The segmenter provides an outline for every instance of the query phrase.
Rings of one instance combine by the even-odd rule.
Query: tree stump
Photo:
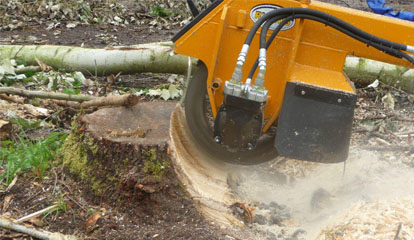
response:
[[[96,196],[107,199],[118,200],[124,198],[140,200],[160,192],[166,191],[170,187],[178,184],[168,156],[169,121],[172,110],[176,107],[176,102],[144,102],[131,107],[104,108],[90,114],[80,116],[73,121],[71,133],[68,137],[58,155],[66,168],[74,175],[89,186],[89,190]]]

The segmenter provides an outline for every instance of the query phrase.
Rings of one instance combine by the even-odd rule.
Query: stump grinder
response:
[[[278,155],[301,160],[326,163],[334,163],[346,161],[348,153],[354,110],[357,98],[354,87],[343,71],[346,56],[350,55],[411,67],[413,62],[414,43],[414,23],[409,22],[310,0],[216,0],[204,11],[199,14],[193,2],[188,0],[190,8],[196,17],[173,38],[175,53],[190,56],[199,60],[197,66],[192,69],[191,76],[187,83],[182,106],[189,131],[194,145],[209,158],[239,164],[253,164],[272,159]]]
[[[195,18],[174,37],[175,53],[198,59],[198,64],[190,68],[183,98],[172,114],[170,132],[175,168],[178,176],[205,216],[220,223],[240,223],[229,212],[228,207],[236,201],[232,196],[227,179],[238,165],[250,165],[262,163],[280,156],[307,161],[323,163],[344,163],[348,155],[354,111],[357,99],[355,88],[343,71],[346,57],[350,55],[408,67],[413,67],[414,37],[414,23],[310,0],[216,0],[203,12],[199,13],[191,0],[187,0]]]

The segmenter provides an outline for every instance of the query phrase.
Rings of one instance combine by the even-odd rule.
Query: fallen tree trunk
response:
[[[45,64],[57,69],[63,69],[67,71],[80,71],[86,74],[95,75],[106,75],[119,73],[128,74],[144,72],[163,73],[185,74],[188,68],[190,63],[194,63],[196,60],[185,56],[173,54],[173,43],[169,42],[155,43],[137,45],[133,46],[102,49],[93,49],[77,47],[63,46],[38,46],[0,45],[0,60],[8,58],[20,58],[29,64],[36,65],[36,58]],[[363,87],[368,85],[377,79],[385,84],[397,87],[407,91],[414,91],[414,69],[410,69],[376,61],[354,57],[348,57],[344,69],[345,72],[357,86]]]
[[[133,46],[102,49],[94,49],[78,47],[45,45],[43,46],[29,45],[25,46],[17,45],[0,45],[0,60],[7,59],[23,59],[28,65],[37,65],[36,58],[45,64],[55,69],[63,69],[67,71],[80,71],[86,74],[95,75],[103,75],[116,74],[120,72],[124,74],[129,74],[143,72],[184,74],[187,70],[189,62],[189,58],[185,56],[172,54],[173,47],[171,42],[161,43],[144,44]]]
[[[414,69],[410,69],[390,64],[380,62],[372,60],[355,57],[348,57],[344,69],[345,72],[351,80],[357,84],[357,86],[363,87],[368,85],[376,80],[386,84],[392,86],[408,91],[413,92],[414,90]]]

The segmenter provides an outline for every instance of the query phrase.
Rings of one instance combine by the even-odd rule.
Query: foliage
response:
[[[151,15],[157,17],[168,17],[173,13],[169,11],[164,8],[163,8],[160,6],[157,6],[153,7],[149,13]]]
[[[48,137],[41,140],[30,140],[27,136],[23,137],[19,136],[17,144],[11,141],[3,141],[0,146],[0,160],[4,168],[0,175],[0,179],[7,185],[11,183],[15,175],[25,171],[33,171],[41,180],[43,177],[44,171],[50,167],[50,163],[54,158],[56,150],[61,146],[66,136],[62,133],[53,133]],[[23,132],[25,136],[24,130]]]
[[[54,214],[54,218],[58,218],[57,217],[62,211],[63,213],[67,212],[68,209],[66,203],[64,199],[64,195],[62,194],[60,194],[60,196],[58,200],[54,202],[57,207],[45,213],[41,220],[41,222],[50,215]]]

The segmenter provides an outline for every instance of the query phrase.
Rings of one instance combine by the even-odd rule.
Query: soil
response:
[[[2,209],[2,214],[16,219],[22,217],[51,205],[60,199],[64,199],[67,210],[53,213],[43,219],[37,217],[32,223],[39,228],[54,232],[59,232],[83,237],[87,239],[236,239],[244,239],[243,231],[224,228],[206,220],[197,210],[190,199],[177,183],[168,188],[163,195],[145,199],[138,202],[131,199],[126,199],[121,202],[107,200],[104,195],[100,196],[93,195],[81,181],[57,165],[48,172],[42,182],[38,180],[34,174],[29,174],[19,177],[16,183],[7,191],[0,192],[0,199],[3,204]],[[0,44],[47,44],[68,45],[101,48],[110,45],[127,45],[168,40],[180,29],[175,25],[168,29],[151,28],[147,24],[122,27],[105,24],[80,25],[70,30],[64,27],[53,30],[46,30],[44,26],[39,25],[20,30],[6,31],[0,31]],[[361,89],[359,107],[356,113],[356,124],[361,124],[359,119],[364,119],[368,116],[375,120],[377,116],[383,116],[377,112],[384,110],[377,101],[378,93]],[[166,77],[143,74],[122,77],[128,82],[140,82],[136,79],[146,79],[141,83],[151,85],[159,82],[166,81]],[[323,0],[321,1],[368,11],[365,0]],[[357,145],[374,137],[385,138],[364,129],[356,128],[352,145]],[[413,11],[414,7],[410,0],[389,0],[389,5],[398,10]],[[0,239],[31,239],[28,236],[0,229]],[[99,213],[101,216],[96,223],[86,228],[85,224],[94,213]],[[398,109],[414,112],[407,101],[401,100]],[[152,18],[143,15],[143,19]],[[385,114],[395,114],[391,111]],[[409,157],[411,153],[404,153]]]

